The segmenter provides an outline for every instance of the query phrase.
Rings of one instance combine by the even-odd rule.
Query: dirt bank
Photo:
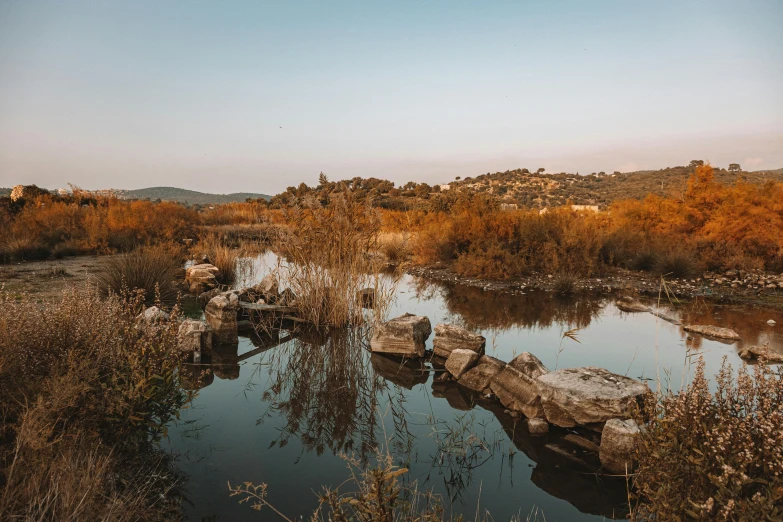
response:
[[[648,273],[615,268],[608,270],[599,277],[575,279],[574,291],[604,292],[608,294],[628,293],[652,296],[661,295],[666,300],[666,288],[670,295],[682,300],[704,297],[717,302],[753,304],[768,307],[783,309],[783,275],[764,274],[760,272],[752,272],[730,271],[725,274],[704,273],[700,276],[686,279],[665,278],[665,289],[661,277]],[[553,274],[538,274],[506,281],[491,280],[461,276],[447,268],[435,267],[407,266],[406,273],[439,281],[456,283],[500,292],[521,294],[527,291],[538,290],[554,292],[557,279]]]

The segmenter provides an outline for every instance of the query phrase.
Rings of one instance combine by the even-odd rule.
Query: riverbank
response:
[[[587,291],[610,294],[628,293],[656,297],[660,295],[663,300],[669,300],[667,294],[680,300],[689,300],[704,297],[716,302],[728,304],[748,304],[783,309],[783,276],[759,272],[746,272],[733,270],[718,274],[708,272],[694,278],[682,279],[665,279],[665,288],[660,276],[645,272],[614,268],[606,270],[600,277],[584,278],[574,278],[573,283],[573,292]],[[523,294],[530,291],[556,292],[559,281],[555,274],[541,274],[501,281],[461,276],[448,268],[436,266],[410,266],[405,267],[405,273],[438,281],[463,285],[510,294]]]

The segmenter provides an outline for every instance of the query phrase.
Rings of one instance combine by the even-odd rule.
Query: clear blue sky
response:
[[[72,182],[86,188],[131,188],[170,185],[215,192],[251,191],[273,193],[303,181],[313,185],[322,170],[332,179],[373,176],[405,181],[447,182],[455,177],[520,167],[586,172],[657,168],[703,158],[721,167],[735,161],[750,169],[783,167],[783,1],[649,1],[379,2],[145,1],[111,2],[0,0],[0,187],[25,182],[54,188]]]

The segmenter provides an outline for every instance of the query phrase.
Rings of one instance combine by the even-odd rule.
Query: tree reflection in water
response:
[[[480,288],[448,283],[433,282],[422,278],[413,278],[414,288],[418,299],[431,299],[437,295],[441,297],[452,315],[459,316],[461,324],[471,330],[522,328],[548,328],[555,324],[575,328],[585,328],[600,314],[607,302],[606,298],[597,298],[591,295],[577,294],[562,298],[556,298],[542,291],[539,299],[536,294],[518,295],[484,290]]]
[[[319,456],[327,449],[334,453],[356,451],[364,460],[378,448],[383,394],[388,393],[391,412],[395,422],[395,436],[405,442],[400,442],[399,448],[409,451],[413,444],[408,433],[401,393],[395,393],[395,388],[372,369],[368,349],[368,330],[363,328],[333,330],[328,333],[300,330],[294,340],[270,352],[264,368],[269,374],[267,389],[263,392],[263,399],[271,404],[266,417],[282,417],[286,423],[272,445],[285,446],[292,437],[299,438],[307,451],[315,451]]]

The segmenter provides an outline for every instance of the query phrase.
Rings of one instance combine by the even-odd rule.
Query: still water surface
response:
[[[429,363],[405,366],[366,352],[366,342],[350,331],[328,336],[304,335],[294,338],[282,331],[279,339],[240,338],[238,349],[214,353],[210,375],[198,376],[205,367],[192,367],[190,378],[201,390],[192,406],[171,430],[167,449],[178,455],[179,468],[187,475],[188,516],[192,520],[275,520],[272,511],[257,513],[228,495],[227,482],[267,483],[270,502],[291,518],[308,515],[316,507],[322,486],[339,486],[349,475],[341,453],[370,458],[377,446],[389,450],[399,465],[410,468],[405,480],[440,494],[452,514],[464,513],[472,520],[477,508],[490,510],[496,522],[539,508],[549,521],[602,520],[625,515],[625,481],[595,475],[560,458],[544,447],[548,439],[530,437],[499,405],[487,403],[452,384],[448,386],[433,380],[437,374]],[[655,390],[657,377],[676,390],[693,372],[693,356],[703,355],[709,376],[718,370],[724,355],[735,368],[743,364],[737,354],[738,344],[727,344],[689,336],[679,327],[648,314],[626,314],[614,307],[614,297],[585,295],[563,299],[544,293],[511,295],[462,286],[434,283],[407,275],[401,280],[389,317],[408,312],[429,317],[433,326],[439,322],[459,324],[482,333],[487,339],[487,353],[506,361],[526,350],[538,356],[549,369],[592,365],[650,382]],[[676,314],[686,323],[711,324],[733,328],[749,344],[768,342],[783,349],[783,313],[748,307],[723,307],[700,301],[677,307]],[[577,328],[578,342],[563,337],[563,332]],[[778,323],[777,328],[765,324],[770,318]]]

